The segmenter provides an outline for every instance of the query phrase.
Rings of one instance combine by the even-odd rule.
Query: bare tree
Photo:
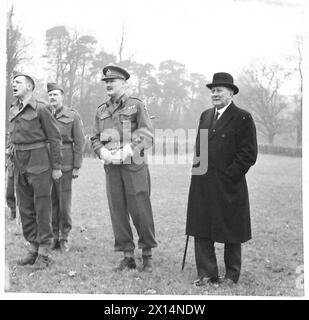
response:
[[[7,109],[11,104],[12,100],[11,99],[11,83],[13,72],[15,71],[22,61],[29,59],[26,54],[27,50],[31,43],[30,41],[25,40],[22,34],[21,29],[19,26],[14,25],[13,19],[14,15],[14,8],[12,5],[7,15],[7,23],[6,54],[6,59],[7,57],[6,66],[6,101]]]
[[[284,127],[286,120],[284,116],[284,111],[288,105],[283,96],[278,93],[285,80],[289,77],[290,73],[281,66],[277,64],[270,65],[265,63],[261,64],[253,64],[248,68],[244,69],[238,81],[241,87],[239,98],[242,102],[253,114],[258,127],[258,131],[268,139],[268,143],[273,144],[276,134],[281,133]]]
[[[123,54],[124,44],[125,32],[125,28],[124,23],[122,26],[122,30],[120,44],[118,53],[119,55],[119,63],[121,64],[123,61]]]

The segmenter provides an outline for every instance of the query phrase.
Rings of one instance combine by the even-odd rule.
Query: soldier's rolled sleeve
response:
[[[99,156],[99,151],[103,145],[102,141],[100,139],[100,133],[98,119],[96,115],[95,120],[95,122],[93,131],[93,135],[90,139],[92,144],[92,147],[95,153]]]
[[[133,132],[132,137],[132,141],[131,145],[132,149],[137,148],[141,150],[150,148],[152,146],[154,138],[153,132],[154,130],[147,110],[144,104],[140,103],[139,105],[138,103],[137,114],[137,129]]]
[[[38,109],[38,114],[43,130],[45,133],[47,137],[50,147],[50,153],[51,163],[52,169],[60,169],[61,167],[61,159],[62,161],[60,145],[61,147],[61,136],[56,121],[50,112],[44,107]]]
[[[83,158],[83,150],[85,142],[85,138],[84,134],[81,120],[78,114],[76,114],[75,116],[74,114],[73,129],[74,150],[74,156],[73,167],[78,169],[81,167]]]

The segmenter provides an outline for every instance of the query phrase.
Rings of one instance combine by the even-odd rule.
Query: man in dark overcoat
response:
[[[251,166],[256,162],[257,154],[256,128],[250,113],[237,107],[233,102],[233,95],[237,94],[239,90],[230,74],[221,72],[214,74],[212,83],[206,85],[211,90],[212,108],[208,109],[201,114],[198,129],[189,195],[187,213],[186,234],[194,237],[196,266],[198,277],[194,282],[198,286],[208,283],[237,283],[240,275],[241,265],[241,244],[251,239],[251,229],[248,190],[245,175]],[[224,243],[224,260],[226,272],[224,280],[219,277],[214,242]],[[198,170],[202,167],[207,170]]]

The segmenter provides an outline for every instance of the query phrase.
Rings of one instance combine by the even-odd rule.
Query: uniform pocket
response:
[[[107,128],[106,123],[106,122],[111,120],[111,114],[106,112],[103,113],[98,115],[99,129],[101,131]]]
[[[74,119],[68,118],[60,118],[62,119],[57,119],[59,126],[60,133],[62,137],[63,140],[67,140],[67,138],[70,138],[72,134],[71,135],[72,131],[73,123]]]
[[[34,111],[30,112],[24,113],[20,116],[20,125],[22,129],[29,132],[33,131],[33,129],[40,127],[38,116],[36,112]]]
[[[65,149],[61,149],[62,155],[61,171],[66,172],[73,169],[73,158],[74,160],[73,148],[63,148]]]

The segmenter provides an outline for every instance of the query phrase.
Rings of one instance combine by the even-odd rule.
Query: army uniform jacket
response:
[[[83,158],[83,150],[85,139],[82,126],[82,122],[78,113],[75,109],[64,106],[59,111],[53,112],[61,135],[62,141],[61,152],[62,150],[62,163],[61,168],[63,172],[71,170],[75,168],[79,169],[81,167]]]
[[[119,100],[115,107],[111,100],[111,99],[99,106],[95,116],[94,135],[91,139],[94,151],[99,155],[99,151],[102,146],[106,147],[109,150],[116,150],[129,143],[134,151],[143,152],[143,150],[151,147],[153,140],[153,129],[148,112],[143,102],[137,98],[128,97],[124,94]]]
[[[61,142],[61,137],[56,122],[51,113],[47,110],[45,102],[36,100],[32,97],[27,104],[23,106],[20,110],[17,101],[9,108],[9,128],[10,140],[14,148],[14,164],[18,169],[19,171],[37,174],[41,173],[47,170],[51,167],[53,169],[60,169],[61,163],[61,152],[60,148]],[[47,148],[47,144],[49,144],[49,148]]]

